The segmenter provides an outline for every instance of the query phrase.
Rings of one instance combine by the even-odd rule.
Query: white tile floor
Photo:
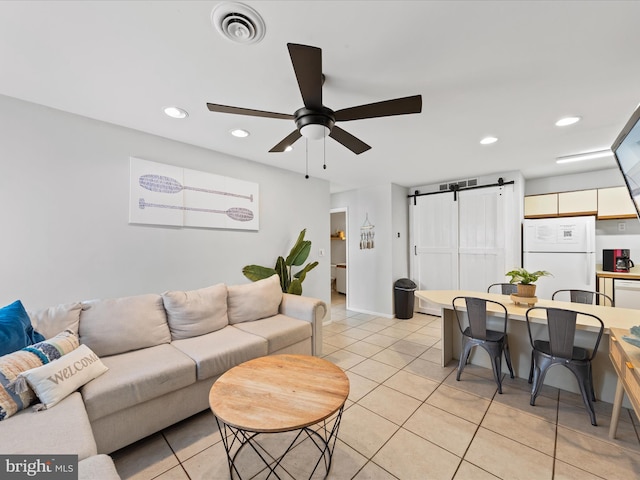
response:
[[[617,441],[607,439],[612,404],[596,402],[598,427],[591,426],[580,396],[546,387],[533,408],[529,404],[529,386],[525,380],[504,378],[502,395],[498,395],[491,371],[470,365],[465,370],[460,382],[455,381],[455,366],[440,367],[439,317],[417,314],[410,320],[387,319],[345,310],[344,296],[335,294],[332,306],[332,323],[324,327],[324,356],[345,370],[351,382],[351,389],[344,413],[329,478],[366,480],[409,479],[613,479],[640,478],[640,423],[632,412],[623,409]],[[229,479],[229,473],[220,436],[212,413],[204,412],[112,454],[122,479],[195,480]],[[295,470],[302,459],[292,456],[292,465],[279,472],[284,479],[296,478]]]

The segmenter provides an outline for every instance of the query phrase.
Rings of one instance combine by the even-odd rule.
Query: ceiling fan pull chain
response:
[[[327,170],[326,169],[326,137],[323,137],[323,169]]]
[[[308,140],[309,139],[305,138],[305,148],[306,166],[306,171],[305,178],[307,179],[309,178],[308,171]]]

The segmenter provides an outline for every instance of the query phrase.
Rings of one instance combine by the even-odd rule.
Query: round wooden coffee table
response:
[[[236,464],[240,452],[247,445],[262,460],[269,472],[268,476],[280,478],[275,470],[282,466],[285,456],[303,440],[310,439],[320,453],[308,478],[312,478],[322,462],[328,475],[344,405],[349,393],[349,379],[341,369],[328,361],[313,356],[284,354],[260,357],[234,367],[218,378],[210,390],[209,403],[218,424],[228,459],[231,478],[242,478]],[[288,445],[282,454],[272,456],[258,440],[258,435],[297,431],[293,440],[287,440]]]

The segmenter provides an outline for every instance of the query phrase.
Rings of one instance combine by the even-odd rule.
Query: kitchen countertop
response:
[[[640,266],[632,267],[629,272],[617,272],[605,271],[602,269],[602,265],[598,264],[596,267],[596,276],[599,278],[612,278],[634,280],[640,280]]]

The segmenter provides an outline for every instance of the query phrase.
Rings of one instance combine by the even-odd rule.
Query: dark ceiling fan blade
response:
[[[286,137],[280,142],[272,148],[269,152],[284,152],[286,148],[296,142],[301,136],[300,132],[296,129],[290,134]]]
[[[304,104],[307,108],[317,110],[323,108],[322,99],[322,52],[320,48],[297,44],[287,43],[292,63]]]
[[[215,112],[235,114],[251,116],[271,118],[284,119],[294,119],[294,116],[290,114],[285,114],[237,107],[228,106],[216,104],[207,103],[207,106],[210,111]]]
[[[329,136],[343,145],[354,153],[356,154],[360,154],[370,149],[371,147],[354,136],[342,129],[334,125]]]
[[[420,95],[413,96],[378,102],[339,110],[335,112],[336,121],[346,121],[363,119],[390,116],[416,113],[420,113],[422,109],[422,99]]]

